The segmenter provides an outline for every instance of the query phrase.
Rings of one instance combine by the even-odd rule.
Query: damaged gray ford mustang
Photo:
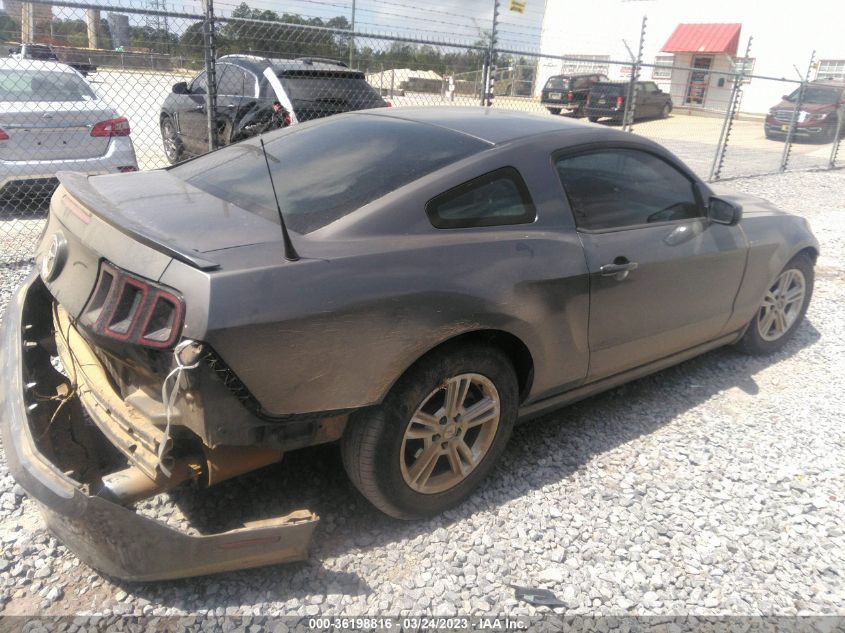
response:
[[[377,508],[399,519],[427,516],[459,503],[479,484],[505,448],[514,423],[731,343],[757,354],[779,350],[800,325],[811,297],[818,244],[804,219],[777,210],[763,200],[715,192],[663,147],[642,138],[594,125],[490,109],[431,108],[362,111],[325,118],[242,142],[165,170],[115,176],[62,175],[36,256],[37,270],[12,301],[2,327],[2,431],[9,470],[39,506],[49,527],[87,564],[112,576],[138,580],[174,578],[305,558],[317,517],[306,509],[219,534],[193,537],[132,512],[132,503],[188,481],[205,487],[279,460],[287,450],[338,440],[350,480]]]

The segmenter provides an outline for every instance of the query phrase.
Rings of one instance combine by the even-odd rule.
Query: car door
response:
[[[237,130],[236,122],[243,107],[248,103],[246,99],[248,94],[249,101],[254,101],[255,89],[255,79],[239,67],[229,64],[219,64],[218,69],[222,66],[222,73],[218,75],[217,88],[217,116],[219,123],[220,136],[219,141],[221,145],[229,144]]]
[[[744,269],[747,245],[740,227],[712,223],[706,218],[697,183],[689,174],[663,157],[633,147],[619,146],[588,151],[558,153],[554,160],[585,252],[590,279],[590,308],[589,331],[590,365],[588,380],[595,380],[653,361],[718,337],[731,314]]]
[[[207,101],[207,81],[206,74],[203,70],[188,86],[188,94],[182,95],[178,102],[176,114],[177,124],[182,141],[190,154],[201,154],[208,151],[207,136],[207,117],[206,113]]]

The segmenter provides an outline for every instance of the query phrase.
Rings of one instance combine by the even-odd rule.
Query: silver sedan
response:
[[[57,184],[55,174],[59,171],[76,171],[88,174],[102,174],[137,170],[137,163],[131,138],[129,122],[98,96],[90,84],[77,71],[62,63],[31,60],[0,59],[0,208],[29,208],[33,201],[51,194]]]

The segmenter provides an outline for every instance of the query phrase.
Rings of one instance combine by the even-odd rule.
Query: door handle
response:
[[[203,105],[198,105],[193,108],[197,111],[203,111],[205,110],[205,106]]]
[[[622,281],[625,280],[630,272],[638,268],[638,263],[628,261],[624,258],[618,258],[611,264],[607,264],[600,267],[599,271],[602,276],[613,277],[618,281]]]

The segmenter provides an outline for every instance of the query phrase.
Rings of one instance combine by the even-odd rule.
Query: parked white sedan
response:
[[[91,174],[100,174],[138,170],[128,120],[122,117],[98,95],[82,75],[67,65],[49,61],[0,59],[0,209],[32,209],[32,204],[51,195],[57,184],[55,174],[59,171],[75,171]]]

